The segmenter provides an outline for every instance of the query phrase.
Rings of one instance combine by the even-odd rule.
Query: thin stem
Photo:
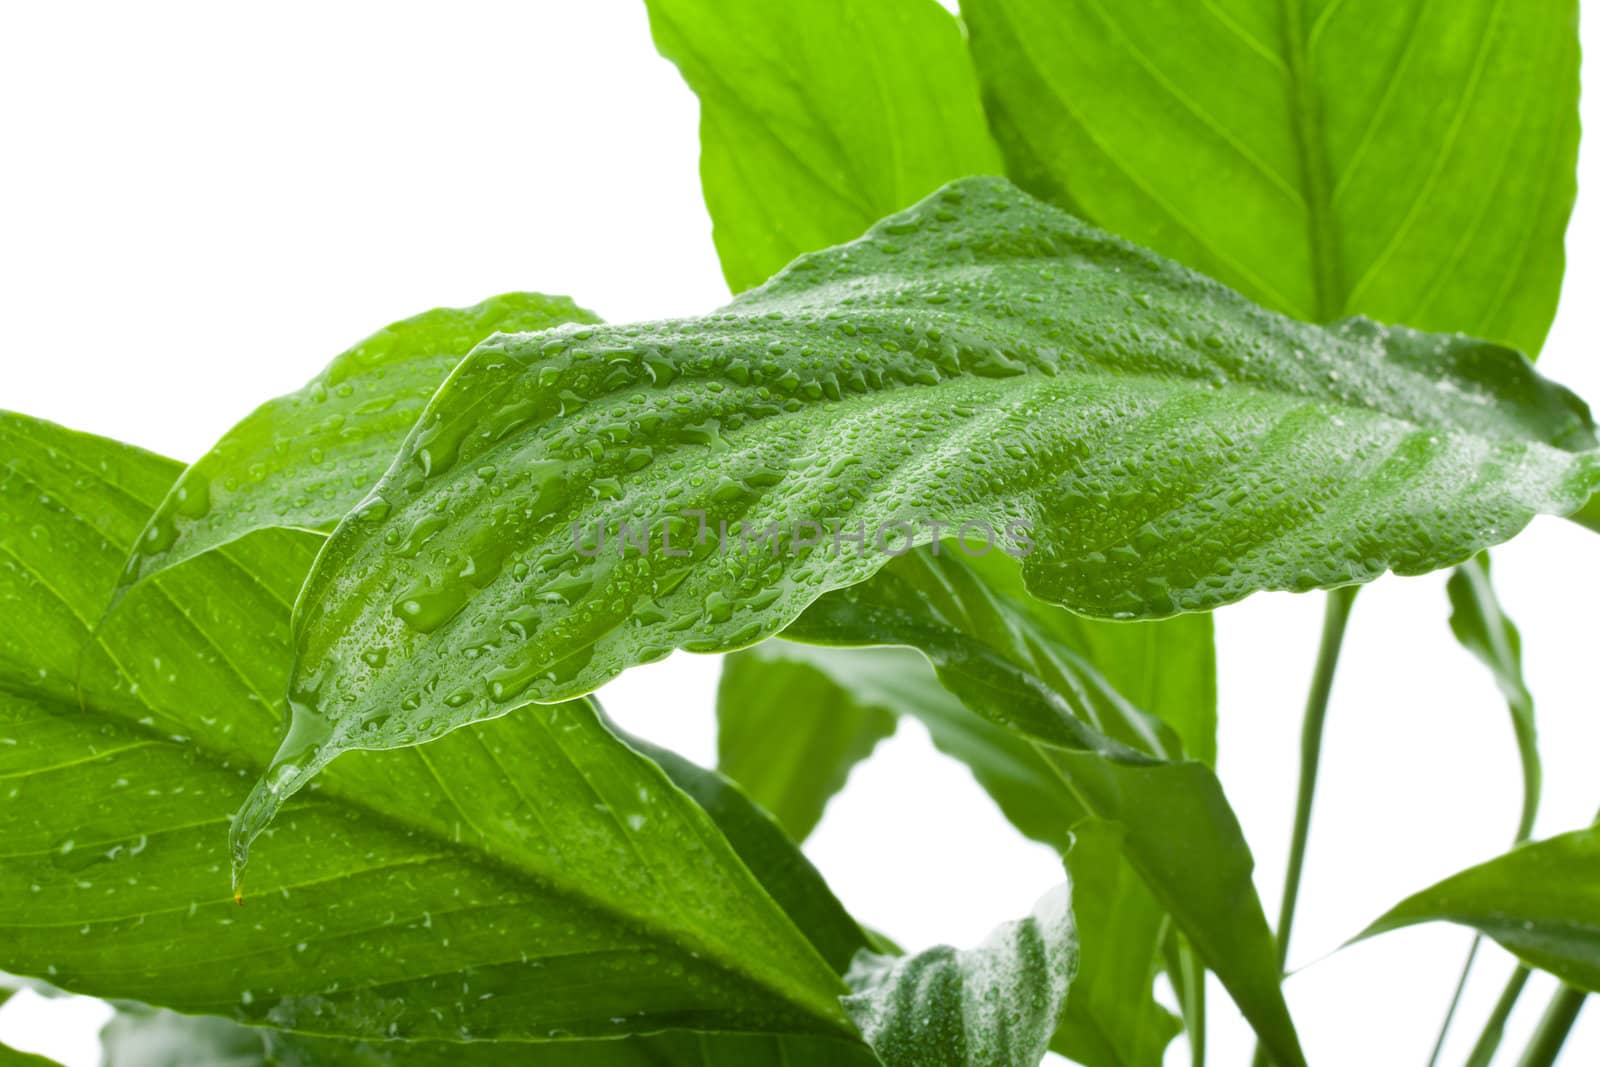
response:
[[[1492,1060],[1503,1038],[1505,1025],[1530,977],[1530,969],[1519,964],[1513,972],[1483,1027],[1482,1031],[1467,1060],[1467,1067],[1488,1067]]]
[[[1437,1067],[1445,1042],[1461,1001],[1482,941],[1482,935],[1474,935],[1450,1001],[1444,1016],[1429,1059],[1426,1067]]]
[[[1512,845],[1513,849],[1529,840],[1538,810],[1542,781],[1537,750],[1537,740],[1532,727],[1533,718],[1531,704],[1513,702],[1511,708],[1513,725],[1523,768],[1524,793],[1521,812]],[[1519,967],[1508,984],[1506,992],[1511,997],[1497,1023],[1493,1015],[1483,1030],[1467,1067],[1486,1067],[1500,1039],[1505,1020],[1526,982],[1527,970]],[[1457,1012],[1482,942],[1480,934],[1475,935],[1442,1023],[1427,1067],[1436,1067],[1448,1034]],[[1479,1049],[1485,1049],[1482,1061],[1478,1061]]]
[[[1304,864],[1319,767],[1323,735],[1329,700],[1349,618],[1359,587],[1351,586],[1331,590],[1327,596],[1322,633],[1303,720],[1297,804],[1277,931],[1278,962],[1280,971],[1285,968]],[[1254,1060],[1256,1067],[1263,1067],[1270,1062],[1265,1049],[1258,1045]]]
[[[1359,587],[1351,586],[1330,591],[1327,598],[1321,639],[1302,725],[1300,774],[1295,818],[1278,922],[1277,945],[1280,970],[1285,967],[1304,865],[1316,788],[1324,729],[1329,700],[1350,613]]]
[[[1520,1067],[1552,1067],[1574,1024],[1585,1002],[1586,992],[1567,986],[1562,986],[1553,997],[1532,1038],[1520,1062]]]

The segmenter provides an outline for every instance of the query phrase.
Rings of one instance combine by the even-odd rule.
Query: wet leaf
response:
[[[866,941],[807,865],[739,794],[680,766],[670,775],[618,739],[585,701],[549,706],[418,750],[354,755],[284,815],[237,905],[228,894],[225,831],[277,730],[289,658],[288,605],[321,539],[313,534],[265,530],[163,572],[133,590],[78,666],[90,626],[146,518],[179,473],[171,461],[16,415],[0,421],[0,827],[5,853],[0,872],[0,968],[75,990],[319,1035],[447,1041],[617,1035],[672,1026],[854,1037],[836,998],[845,989],[823,951],[841,967]],[[675,781],[698,791],[731,827],[727,837]],[[790,899],[804,931],[772,897]]]
[[[182,472],[145,526],[130,557],[118,591],[165,568],[261,529],[280,527],[328,531],[367,494],[385,470],[429,398],[453,368],[477,343],[494,334],[541,330],[561,323],[599,321],[566,298],[513,292],[464,308],[438,308],[387,326],[343,353],[301,390],[267,401],[225,434],[208,453]]]
[[[847,1010],[886,1067],[1037,1067],[1045,1055],[1078,965],[1078,945],[1066,885],[1042,897],[1030,917],[998,927],[979,947],[963,950],[944,945],[909,956],[859,955],[846,978],[854,991],[844,1002]]]
[[[123,1009],[101,1033],[106,1055],[101,1067],[875,1067],[879,1061],[863,1045],[826,1039],[779,1036],[672,1032],[636,1037],[535,1043],[518,1041],[458,1043],[349,1041],[239,1025],[220,1018]]]
[[[376,492],[335,532],[301,594],[291,724],[272,773],[240,817],[236,861],[281,801],[342,750],[410,745],[527,702],[569,698],[675,648],[715,652],[748,645],[780,628],[820,594],[871,576],[890,551],[943,536],[932,523],[983,523],[1003,551],[1028,552],[1022,572],[1032,594],[1089,614],[1133,618],[1212,608],[1261,589],[1310,589],[1444,567],[1514,534],[1536,513],[1574,510],[1600,478],[1587,409],[1502,347],[1353,320],[1319,329],[1264,312],[1212,282],[1088,227],[995,179],[969,179],[882,223],[854,244],[803,258],[770,283],[710,317],[634,326],[569,328],[482,344],[439,391]],[[801,520],[866,532],[863,550],[821,542],[796,551],[788,529]]]

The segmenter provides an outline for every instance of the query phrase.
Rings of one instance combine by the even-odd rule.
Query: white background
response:
[[[521,2],[436,4],[4,4],[0,20],[0,404],[190,459],[263,398],[295,389],[345,346],[387,322],[436,305],[462,305],[514,288],[569,294],[612,321],[704,312],[726,299],[697,185],[696,104],[671,67],[653,54],[641,5],[627,0],[562,4]],[[1360,597],[1330,716],[1322,782],[1287,990],[1313,1063],[1423,1064],[1469,937],[1457,929],[1430,926],[1328,955],[1401,896],[1504,849],[1514,825],[1520,787],[1509,722],[1489,677],[1448,636],[1442,577],[1381,581]],[[910,947],[978,940],[993,923],[1020,914],[1061,875],[1053,855],[1012,832],[962,768],[940,757],[910,724],[851,779],[807,848],[848,906]],[[1544,520],[1495,557],[1500,593],[1524,632],[1528,674],[1539,705],[1547,787],[1540,834],[1580,827],[1600,804],[1600,722],[1592,680],[1600,541],[1560,521]],[[1321,598],[1269,595],[1219,613],[1222,690],[1221,775],[1255,850],[1262,898],[1275,909],[1292,812],[1300,707],[1320,621]],[[626,676],[603,694],[627,726],[710,761],[715,660],[682,656]],[[1598,199],[1581,200],[1570,235],[1568,285],[1541,369],[1590,397],[1600,399]],[[47,1002],[24,995],[0,1010],[0,1039],[87,1066],[103,1009],[87,1001]],[[1481,968],[1445,1063],[1459,1063],[1510,966],[1496,949]],[[1219,989],[1213,990],[1213,1063],[1244,1064],[1250,1039]],[[1562,1063],[1600,1063],[1600,1008],[1590,1006]],[[1514,1019],[1507,1047],[1519,1051],[1551,984],[1539,977]],[[1599,188],[1597,152],[1588,152],[1582,175]],[[1592,96],[1585,106],[1590,130],[1600,128]]]

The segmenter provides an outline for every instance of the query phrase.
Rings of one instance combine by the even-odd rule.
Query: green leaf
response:
[[[1600,992],[1600,828],[1591,828],[1516,847],[1504,855],[1461,872],[1403,901],[1361,933],[1360,939],[1421,922],[1448,921],[1470,926],[1492,938],[1528,965],[1551,972],[1566,983],[1591,992]]]
[[[56,1061],[40,1055],[24,1052],[0,1043],[0,1067],[61,1067]]]
[[[319,1038],[278,1030],[244,1027],[221,1018],[184,1016],[164,1011],[140,1010],[125,1006],[101,1033],[106,1055],[101,1067],[839,1067],[871,1067],[879,1061],[862,1045],[825,1039],[767,1035],[705,1034],[673,1032],[639,1037],[535,1043],[510,1041],[461,1043],[427,1042],[362,1042]]]
[[[234,541],[255,530],[278,527],[328,531],[372,488],[389,464],[424,405],[457,362],[479,342],[494,334],[541,330],[562,323],[599,321],[565,297],[511,292],[469,307],[435,309],[385,327],[338,356],[322,373],[298,391],[266,402],[225,434],[209,452],[182,473],[143,530],[122,581],[124,587],[203,552]]]
[[[1488,556],[1481,555],[1455,569],[1446,587],[1452,610],[1450,626],[1459,642],[1490,669],[1510,711],[1522,769],[1524,794],[1515,841],[1522,842],[1530,836],[1539,805],[1542,777],[1533,700],[1522,676],[1520,634],[1503,611],[1491,583]]]
[[[909,956],[887,956],[863,952],[846,977],[854,992],[844,1000],[846,1009],[886,1067],[1036,1067],[1044,1057],[1077,968],[1079,947],[1066,885],[1042,897],[1029,917],[997,927],[979,948],[961,950],[944,945]]]
[[[615,1035],[669,1026],[855,1037],[836,996],[846,990],[835,972],[740,859],[758,855],[747,833],[740,853],[659,767],[618,740],[585,702],[546,706],[417,750],[353,755],[287,814],[253,874],[242,910],[228,896],[222,850],[227,813],[240,803],[280,722],[273,696],[285,686],[289,658],[288,605],[321,539],[309,534],[266,530],[167,570],[133,590],[84,657],[81,687],[73,684],[90,625],[145,520],[179,472],[171,461],[20,416],[0,416],[0,815],[5,861],[0,863],[0,967],[83,992],[324,1035],[443,1040]],[[808,913],[839,963],[866,940],[836,908],[813,902]]]
[[[1086,814],[1120,825],[1124,858],[1233,997],[1264,1043],[1284,1067],[1304,1063],[1280,988],[1275,945],[1252,881],[1253,859],[1214,772],[1198,761],[1181,760],[1170,729],[1125,701],[1079,652],[1049,636],[1048,624],[1034,620],[1055,612],[1020,593],[1005,593],[1016,582],[974,571],[970,561],[925,550],[897,560],[868,582],[825,595],[784,632],[787,638],[821,644],[852,646],[902,645],[917,649],[933,663],[940,681],[972,711],[1024,738],[1075,803],[1061,805],[1069,827]]]
[[[851,239],[885,215],[903,209],[952,179],[975,174],[1000,174],[1001,161],[986,129],[976,81],[957,21],[932,0],[809,0],[780,4],[748,0],[646,0],[658,51],[675,64],[701,101],[701,177],[717,250],[729,285],[736,292],[756,286],[798,255]]]
[[[518,705],[571,697],[675,648],[717,652],[749,645],[780,628],[823,592],[868,578],[885,559],[874,544],[779,552],[753,538],[804,520],[878,532],[896,549],[940,536],[930,523],[985,522],[1007,552],[1033,545],[1022,572],[1033,595],[1094,615],[1156,616],[1215,607],[1261,589],[1307,589],[1447,566],[1515,533],[1536,513],[1574,510],[1600,480],[1594,437],[1585,407],[1504,348],[1354,320],[1319,329],[1259,310],[1213,282],[1096,231],[994,179],[967,179],[880,225],[855,244],[803,258],[769,284],[708,317],[636,326],[568,328],[481,344],[438,392],[374,495],[335,531],[300,596],[292,722],[272,771],[237,822],[236,861],[282,801],[343,750],[411,745]],[[617,544],[622,522],[650,533],[648,553]]]
[[[1073,911],[1080,937],[1082,962],[1051,1047],[1084,1067],[1162,1067],[1164,1050],[1181,1028],[1178,1020],[1154,1000],[1153,986],[1167,921],[1166,914],[1122,856],[1123,830],[1115,824],[1089,819],[1073,828],[1074,843],[1066,859],[1073,886]]]
[[[759,654],[762,647],[725,657],[717,695],[718,770],[740,783],[763,808],[774,814],[795,841],[804,841],[819,820],[829,799],[843,787],[851,769],[894,731],[897,721],[892,711],[862,701],[815,670],[780,657]]]
[[[1467,0],[1442,6],[1422,0],[1355,0],[1317,5],[1266,0],[1214,3],[1115,4],[1099,0],[963,0],[962,10],[994,127],[1013,174],[1026,186],[1101,225],[1206,272],[1264,304],[1303,319],[1322,322],[1357,313],[1427,329],[1468,332],[1537,353],[1554,313],[1563,267],[1563,234],[1575,195],[1579,47],[1576,0]]]

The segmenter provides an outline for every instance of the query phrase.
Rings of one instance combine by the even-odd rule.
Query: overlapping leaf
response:
[[[438,308],[387,326],[346,351],[301,390],[266,402],[225,434],[207,454],[182,472],[141,533],[122,579],[123,587],[196,555],[238,539],[255,530],[281,527],[328,531],[365,496],[388,465],[424,405],[457,362],[479,342],[497,332],[526,332],[569,322],[596,322],[596,318],[564,297],[512,292],[466,308]]]
[[[851,769],[896,729],[894,709],[876,706],[806,665],[781,656],[764,655],[764,645],[726,657],[718,686],[718,770],[739,782],[762,807],[774,814],[797,842],[805,839],[818,822],[829,799],[843,786]]]
[[[1208,608],[1265,588],[1305,589],[1445,566],[1511,535],[1537,511],[1569,512],[1586,499],[1600,472],[1586,409],[1507,349],[1352,320],[1323,330],[1263,312],[1217,284],[1085,226],[993,179],[972,179],[951,187],[843,248],[803,258],[770,284],[710,317],[637,326],[566,329],[483,344],[440,390],[377,492],[336,531],[302,593],[292,694],[297,716],[273,775],[241,822],[241,847],[283,799],[341,751],[411,744],[528,701],[570,697],[675,647],[707,652],[745,646],[780,627],[820,593],[866,578],[883,562],[872,530],[898,545],[933,540],[931,522],[983,521],[998,532],[1033,523],[1024,575],[1034,595],[1092,613],[1134,617]],[[868,531],[866,550],[775,551],[739,541],[802,519]],[[617,544],[623,523],[649,531],[648,552]]]
[[[1121,826],[1121,854],[1207,966],[1216,973],[1280,1064],[1304,1062],[1280,989],[1274,942],[1252,882],[1253,860],[1214,772],[1198,761],[1183,760],[1171,729],[1126,701],[1073,647],[1050,636],[1050,608],[1024,595],[995,560],[980,576],[957,555],[922,552],[899,559],[866,583],[828,594],[813,604],[784,634],[799,641],[852,646],[906,645],[931,659],[941,682],[970,709],[1030,744],[1037,763],[1060,782],[1059,818],[1068,829],[1088,814]],[[850,683],[860,691],[860,674]]]
[[[986,129],[976,81],[958,24],[933,0],[802,0],[778,4],[754,0],[647,0],[652,30],[658,49],[677,66],[700,100],[701,177],[722,269],[734,292],[752,288],[799,255],[851,239],[880,218],[906,207],[948,181],[970,175],[1000,173],[1000,157]]]
[[[1576,0],[1469,0],[1442,6],[1422,0],[1357,0],[1313,5],[1267,1],[1117,4],[1101,0],[963,0],[962,9],[996,135],[1018,182],[1111,230],[1202,270],[1269,306],[1314,322],[1356,313],[1426,329],[1465,331],[1537,353],[1554,312],[1563,268],[1563,235],[1575,194],[1579,49]]]
[[[1123,857],[1122,830],[1114,824],[1088,819],[1073,828],[1074,843],[1066,858],[1073,885],[1073,906],[1084,962],[1074,983],[1052,1047],[1086,1067],[1160,1067],[1166,1047],[1181,1028],[1177,1020],[1155,1000],[1152,991],[1168,917]]]
[[[252,875],[242,910],[229,897],[223,831],[276,732],[288,658],[288,604],[321,538],[284,531],[260,532],[140,583],[100,633],[75,688],[81,649],[133,540],[178,473],[171,461],[19,416],[0,419],[0,794],[5,858],[0,865],[0,967],[78,991],[221,1015],[309,1034],[387,1040],[540,1039],[677,1027],[788,1032],[854,1039],[835,995],[845,990],[835,973],[866,941],[776,829],[734,791],[674,769],[728,824],[727,837],[657,764],[626,747],[583,702],[548,706],[422,750],[353,757],[286,817]],[[788,897],[809,937],[773,898]],[[765,883],[749,867],[780,865]]]

